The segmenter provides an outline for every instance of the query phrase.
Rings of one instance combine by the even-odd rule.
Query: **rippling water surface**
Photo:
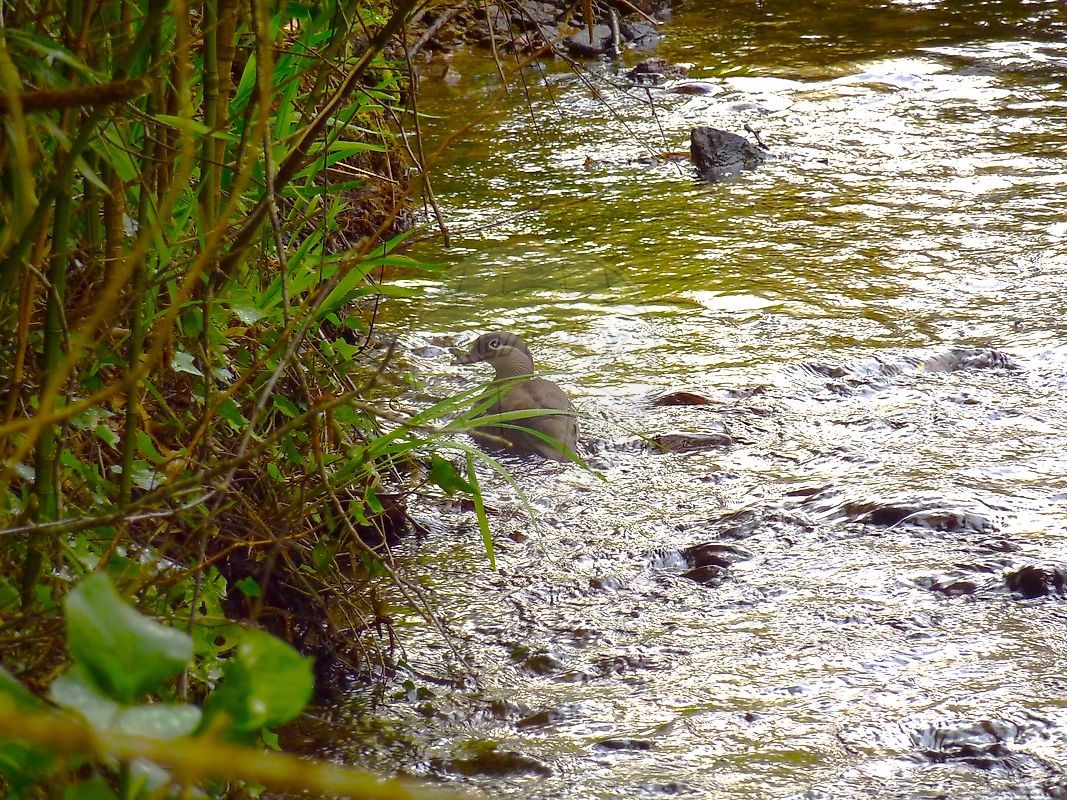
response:
[[[682,63],[712,90],[699,96],[626,89],[619,65],[593,64],[583,77],[557,61],[527,72],[528,89],[501,98],[494,66],[479,57],[456,57],[463,81],[453,88],[427,78],[423,93],[430,149],[477,109],[487,121],[453,148],[433,181],[454,247],[425,242],[417,255],[454,265],[443,282],[426,282],[422,299],[389,307],[384,324],[417,331],[402,341],[430,399],[470,385],[480,373],[450,366],[445,347],[491,329],[516,330],[584,413],[582,443],[596,474],[559,464],[509,462],[537,517],[533,523],[511,487],[485,476],[500,570],[490,571],[470,512],[426,511],[432,535],[411,546],[444,610],[457,650],[474,665],[475,684],[436,633],[413,620],[406,634],[409,687],[370,712],[360,701],[323,711],[319,747],[352,763],[437,778],[499,798],[1067,797],[1067,459],[1067,316],[1067,15],[1063,2],[958,3],[689,3],[676,12],[655,54]],[[713,187],[697,182],[688,163],[641,164],[650,153],[685,150],[695,124],[741,132],[747,122],[777,155],[757,171]],[[684,452],[655,452],[642,438],[666,433],[727,435]],[[705,405],[657,406],[655,398],[683,388],[706,398]]]

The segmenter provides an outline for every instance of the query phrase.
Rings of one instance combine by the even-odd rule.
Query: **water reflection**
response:
[[[691,3],[678,12],[658,52],[717,85],[712,95],[654,95],[611,90],[615,67],[593,64],[612,112],[562,65],[546,65],[548,90],[513,97],[440,168],[434,184],[457,243],[450,252],[424,242],[420,255],[456,264],[446,281],[409,306],[393,303],[387,320],[433,342],[502,326],[516,329],[587,415],[584,447],[602,477],[554,464],[512,464],[539,517],[533,525],[507,485],[490,485],[501,572],[488,572],[467,513],[426,511],[436,535],[416,546],[464,653],[478,668],[482,689],[458,692],[426,676],[463,676],[431,631],[409,637],[408,664],[425,694],[401,698],[364,717],[354,697],[322,745],[346,759],[479,785],[495,797],[929,797],[1059,796],[1067,737],[1062,671],[1067,613],[1050,571],[1051,597],[1024,601],[1010,586],[1016,570],[1064,562],[1065,436],[1067,249],[1061,197],[1067,180],[1063,3]],[[708,188],[674,165],[639,162],[650,151],[684,149],[693,124],[740,130],[746,122],[758,128],[778,158],[730,183]],[[464,84],[427,86],[423,109],[440,114],[494,92],[494,66],[474,57],[456,59]],[[732,446],[659,454],[640,438],[666,432],[729,434]],[[440,359],[416,362],[435,394],[466,381]],[[656,396],[683,387],[707,397],[704,406],[655,406]],[[717,563],[691,564],[692,545],[738,545]],[[339,739],[346,727],[390,732],[380,748]]]

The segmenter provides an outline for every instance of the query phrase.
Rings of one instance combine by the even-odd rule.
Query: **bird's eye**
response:
[[[500,348],[501,342],[499,338],[494,338],[489,341],[487,346],[490,350],[494,350]]]

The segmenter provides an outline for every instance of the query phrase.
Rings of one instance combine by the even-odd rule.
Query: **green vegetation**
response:
[[[192,785],[221,794],[229,777],[269,786],[368,796],[410,796],[360,775],[288,762],[279,754],[233,754],[225,748],[272,741],[270,730],[298,714],[312,693],[311,662],[265,630],[354,673],[366,662],[385,662],[396,610],[434,618],[425,598],[392,559],[388,543],[411,524],[405,510],[411,496],[430,491],[472,495],[488,548],[487,522],[473,467],[478,452],[457,436],[478,408],[448,423],[479,391],[444,401],[409,419],[385,408],[404,383],[373,323],[380,298],[405,294],[395,276],[436,269],[397,252],[406,234],[398,221],[419,184],[416,151],[399,132],[418,133],[417,119],[405,107],[407,64],[393,56],[416,2],[403,0],[394,8],[353,0],[311,0],[286,3],[170,0],[33,0],[0,6],[0,632],[4,668],[0,679],[0,773],[20,796],[160,797]],[[457,469],[448,452],[466,456]]]

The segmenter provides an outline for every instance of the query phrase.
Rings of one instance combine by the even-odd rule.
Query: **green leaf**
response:
[[[76,664],[52,683],[49,689],[50,698],[60,707],[79,713],[94,727],[103,730],[108,730],[122,707],[115,700],[105,695],[83,666]]]
[[[113,449],[116,449],[120,441],[120,437],[112,429],[106,425],[100,424],[95,429],[95,434],[100,440]]]
[[[472,487],[472,493],[476,515],[484,545],[489,559],[491,568],[495,570],[495,552],[487,516],[474,465],[474,455],[468,451],[466,460],[468,479]]]
[[[9,698],[18,710],[35,710],[43,708],[44,704],[34,695],[16,678],[0,665],[0,695]]]
[[[218,416],[227,421],[235,430],[244,431],[248,426],[248,421],[241,412],[239,407],[232,397],[226,397],[219,405],[217,412]]]
[[[265,316],[264,312],[255,306],[251,301],[246,299],[241,301],[236,300],[232,300],[229,305],[231,311],[244,325],[253,325]]]
[[[20,588],[13,583],[8,577],[0,576],[0,611],[20,601]],[[0,685],[0,691],[2,691],[2,685]]]
[[[288,417],[294,418],[300,414],[300,410],[293,402],[283,395],[275,394],[272,397],[272,402],[275,408]]]
[[[262,594],[260,586],[256,580],[250,577],[246,577],[239,580],[234,583],[235,587],[243,594],[250,597],[258,597]]]
[[[115,717],[112,729],[119,733],[135,736],[142,736],[169,740],[192,734],[199,726],[202,716],[201,710],[194,705],[157,703],[134,706],[123,710]]]
[[[105,779],[99,775],[85,780],[63,791],[63,800],[117,800],[117,795],[113,792]]]
[[[452,462],[434,453],[431,457],[431,467],[429,475],[429,480],[450,495],[460,492],[471,494],[475,492],[474,486],[462,477]]]
[[[177,372],[182,372],[199,376],[203,376],[202,372],[196,365],[194,356],[182,350],[176,350],[173,356],[172,363],[172,368]]]
[[[82,665],[98,686],[113,698],[129,703],[160,687],[164,681],[180,672],[192,658],[192,639],[183,632],[167,627],[140,613],[123,601],[105,574],[99,573],[82,580],[70,593],[66,601],[67,635],[69,649],[76,663]]]
[[[313,547],[311,555],[313,564],[316,571],[320,573],[325,573],[332,562],[336,549],[320,541]]]
[[[258,631],[250,630],[245,632],[234,654],[226,663],[222,685],[208,697],[205,707],[205,726],[224,715],[228,719],[232,732],[243,738],[261,729],[281,725],[298,715],[310,699],[313,686],[312,661],[296,652],[292,647],[271,635]]]
[[[166,125],[188,134],[194,134],[198,137],[211,137],[221,140],[235,143],[239,142],[239,137],[229,131],[221,130],[212,131],[210,127],[205,124],[194,119],[166,114],[155,114],[153,118]]]

